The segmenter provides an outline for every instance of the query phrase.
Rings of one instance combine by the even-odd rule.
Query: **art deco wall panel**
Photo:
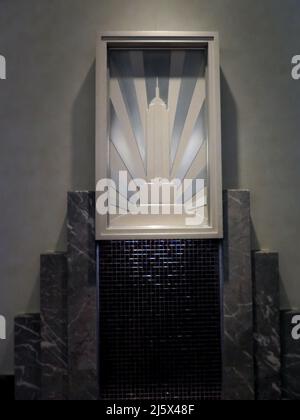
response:
[[[220,103],[220,80],[218,35],[214,33],[135,33],[123,34],[104,34],[99,37],[97,65],[96,156],[96,238],[100,240],[119,239],[198,238],[222,238],[222,205]]]

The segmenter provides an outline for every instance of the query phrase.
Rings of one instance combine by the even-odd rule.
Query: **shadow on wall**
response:
[[[252,250],[261,250],[261,247],[258,238],[255,228],[252,218],[251,219],[251,240]]]
[[[280,290],[281,302],[286,302],[284,308],[280,308],[283,309],[290,310],[291,306],[290,300],[285,288],[281,273],[280,266],[280,253],[279,256],[279,282]],[[257,251],[261,250],[262,248],[259,241],[255,228],[255,227],[253,222],[251,218],[251,242],[252,250]]]
[[[59,235],[57,240],[56,251],[59,252],[65,252],[67,248],[67,224],[68,220],[67,219],[67,215],[65,215],[62,226],[60,230]],[[66,202],[67,202],[67,197],[65,198]]]
[[[291,309],[298,310],[298,308],[293,308],[293,306],[290,300],[290,298],[286,290],[284,282],[281,274],[280,267],[280,254],[279,256],[279,280],[280,290],[281,302],[283,302],[281,309],[282,310],[290,311]]]
[[[72,191],[89,190],[93,190],[95,181],[95,96],[95,72],[96,64],[94,61],[80,89],[73,106],[72,115],[72,171],[71,175],[72,183]]]
[[[71,151],[72,155],[71,168],[71,180],[70,191],[85,191],[94,190],[95,178],[95,75],[96,63],[94,61],[84,80],[73,105],[72,114],[72,144]],[[60,230],[55,251],[62,252],[66,251],[67,247],[67,215]],[[67,194],[65,198],[67,201]]]
[[[238,137],[237,114],[237,106],[229,85],[222,70],[221,71],[221,105],[222,127],[222,150],[223,172],[223,185],[224,189],[234,189],[239,187],[239,177],[238,154]]]

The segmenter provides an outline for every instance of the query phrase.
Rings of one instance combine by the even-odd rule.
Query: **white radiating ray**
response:
[[[121,201],[119,204],[121,209],[127,209],[131,193],[128,192],[128,182],[132,182],[132,177],[129,171],[119,154],[113,143],[111,143],[110,150],[110,178],[114,181],[116,185],[116,189],[117,193],[121,195]],[[127,180],[123,181],[122,177],[120,183],[120,173],[122,172],[127,173]]]
[[[119,172],[124,171],[128,173],[128,179],[132,181],[132,175],[131,175],[129,170],[122,159],[114,144],[112,143],[111,142],[110,149],[110,173],[111,179],[112,179],[117,183],[118,183],[119,177]]]
[[[179,173],[181,169],[182,161],[184,156],[187,161],[186,165],[188,164],[188,160],[192,161],[195,155],[187,156],[185,152],[189,146],[189,141],[198,141],[199,146],[198,151],[201,146],[203,139],[197,139],[193,136],[193,132],[200,112],[204,104],[206,96],[206,83],[204,78],[199,78],[197,82],[191,102],[181,138],[174,163],[172,173],[172,178],[176,177]],[[197,144],[195,144],[190,146],[190,150],[194,150],[197,149]]]
[[[188,179],[195,178],[203,168],[202,159],[201,162],[201,166],[197,169],[193,163],[197,159],[199,163],[198,155],[203,156],[203,151],[201,155],[201,152],[203,147],[205,146],[207,137],[206,120],[205,121],[206,113],[206,109],[204,104],[199,115],[191,137],[188,143],[186,148],[183,152],[182,158],[175,177],[182,180],[188,178]],[[188,174],[191,175],[191,168],[192,164],[196,171],[196,175],[191,177],[186,175]]]
[[[144,60],[143,51],[131,51],[130,54],[131,65],[135,76],[133,80],[136,93],[139,111],[141,121],[143,130],[144,140],[146,137],[146,112],[148,107],[146,82],[145,77]]]
[[[196,156],[192,162],[190,167],[188,171],[185,175],[186,180],[187,179],[196,179],[200,173],[206,169],[207,167],[207,159],[208,161],[207,154],[207,140],[205,140],[202,144],[202,145]]]
[[[136,161],[134,159],[134,154],[132,151],[132,148],[125,137],[123,132],[123,128],[120,123],[117,116],[112,104],[111,105],[111,126],[110,139],[112,144],[114,145],[126,167],[133,178],[139,178],[139,173],[143,173],[143,168],[142,170],[141,165],[137,165]],[[137,151],[134,153],[138,156],[139,156]]]
[[[189,214],[189,219],[186,219],[188,225],[193,225],[197,226],[202,225],[208,225],[208,220],[207,197],[207,189],[208,188],[204,187],[188,201],[186,201],[184,205],[186,214]]]
[[[168,106],[170,118],[170,133],[173,133],[173,131],[177,107],[182,80],[182,76],[185,59],[185,51],[172,51],[171,54],[170,75],[169,84],[169,89]]]
[[[198,195],[203,193],[206,191],[206,187],[200,183],[199,183],[195,185],[195,181],[193,187],[191,187],[187,188],[184,193],[184,197],[183,199],[184,203],[190,203],[194,200],[195,200]]]
[[[112,104],[116,114],[114,119],[112,116],[111,127],[111,139],[131,174],[135,178],[146,178],[145,169],[137,143],[134,134],[124,101],[118,80],[114,78],[111,78],[110,83],[110,95]]]
[[[131,64],[130,53],[123,53],[111,60],[112,78],[117,78],[123,99],[130,122],[134,137],[136,141],[142,160],[145,166],[146,155],[145,134],[140,111],[134,79],[139,77],[136,73],[137,69],[133,69]]]
[[[198,180],[186,179],[182,184],[183,187],[182,192],[182,196],[178,195],[177,200],[178,203],[183,202],[183,203],[187,203],[194,199],[197,195],[205,191],[206,187],[205,185],[206,181],[203,177],[204,176],[199,176]]]
[[[196,194],[190,199],[186,201],[185,200],[185,204],[186,208],[190,210],[191,212],[196,213],[198,209],[199,209],[207,205],[207,187],[204,187]]]

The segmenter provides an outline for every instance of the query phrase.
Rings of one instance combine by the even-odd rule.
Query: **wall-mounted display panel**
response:
[[[222,237],[222,200],[219,55],[218,36],[214,33],[187,34],[160,33],[104,34],[99,37],[97,61],[96,176],[96,203],[97,239],[168,238],[211,238]]]

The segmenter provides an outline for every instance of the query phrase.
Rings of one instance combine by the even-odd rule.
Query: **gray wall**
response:
[[[300,193],[300,150],[298,137],[300,130],[300,82],[290,80],[291,57],[300,52],[300,0],[51,0],[0,0],[0,53],[6,56],[8,64],[8,81],[0,81],[0,195],[1,199],[0,236],[0,313],[7,316],[9,324],[9,341],[0,343],[0,374],[11,373],[13,368],[13,347],[12,330],[14,314],[39,310],[39,254],[48,250],[62,250],[65,245],[66,194],[68,190],[93,189],[94,164],[94,68],[96,31],[104,30],[219,30],[221,39],[224,186],[232,188],[249,188],[252,192],[253,235],[257,246],[280,251],[280,266],[282,282],[282,307],[300,307]]]

